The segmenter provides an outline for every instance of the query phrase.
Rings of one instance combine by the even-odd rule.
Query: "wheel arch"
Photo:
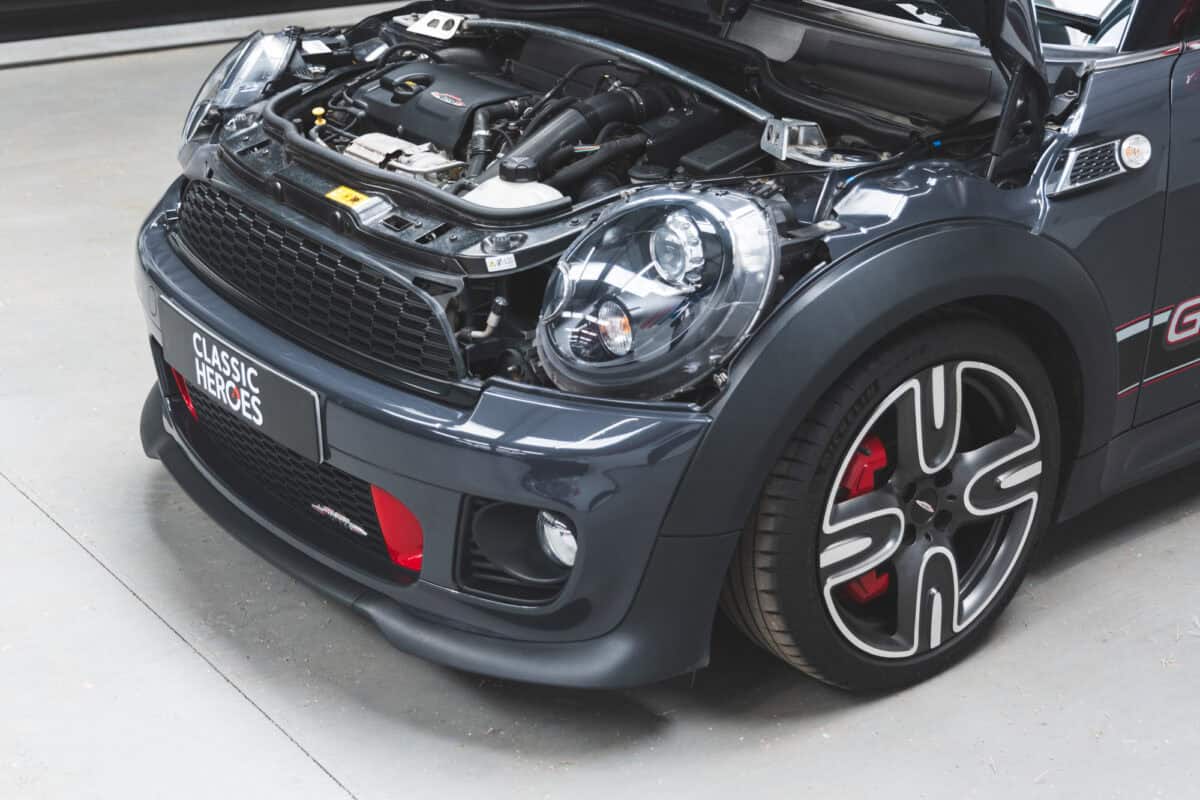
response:
[[[1060,440],[1063,454],[1061,478],[1064,486],[1074,455],[1080,454],[1083,431],[1083,414],[1069,413],[1074,409],[1082,409],[1084,402],[1084,379],[1079,355],[1069,335],[1049,311],[1026,300],[1002,296],[985,296],[967,299],[946,308],[951,314],[960,309],[978,314],[1018,336],[1030,347],[1045,369],[1050,380],[1059,410]]]
[[[1044,364],[1055,390],[1064,434],[1063,464],[1104,445],[1111,438],[1117,386],[1116,349],[1106,304],[1085,268],[1063,247],[1020,226],[996,221],[969,220],[934,224],[895,235],[851,253],[805,279],[772,316],[730,367],[728,387],[712,408],[714,419],[674,498],[662,529],[663,535],[697,535],[740,529],[749,517],[768,472],[801,421],[844,372],[886,338],[955,310],[985,315],[1025,339]]]

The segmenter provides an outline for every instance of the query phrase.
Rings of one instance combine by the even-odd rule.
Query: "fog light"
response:
[[[570,521],[560,515],[547,511],[541,511],[537,518],[538,535],[541,546],[546,555],[559,564],[568,568],[573,567],[576,558],[577,548],[577,540]]]

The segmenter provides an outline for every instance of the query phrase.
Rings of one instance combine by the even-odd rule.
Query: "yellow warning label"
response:
[[[328,199],[353,209],[367,202],[370,198],[369,196],[343,185],[332,190],[325,195]]]

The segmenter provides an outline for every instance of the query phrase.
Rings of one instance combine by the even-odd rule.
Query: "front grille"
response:
[[[382,272],[354,258],[334,250],[256,210],[232,196],[205,183],[189,183],[181,201],[179,227],[181,238],[206,270],[271,315],[262,321],[273,324],[286,334],[302,331],[305,339],[315,337],[314,345],[333,345],[322,349],[349,366],[365,370],[377,364],[443,380],[453,380],[461,376],[455,358],[457,346],[450,338],[434,304],[409,282]]]
[[[328,464],[316,464],[286,448],[228,412],[201,389],[189,384],[190,395],[197,413],[194,421],[186,411],[177,415],[177,423],[188,442],[209,467],[240,496],[285,526],[290,532],[314,547],[344,558],[384,578],[403,579],[406,574],[390,560],[373,503],[370,485]],[[363,529],[365,537],[314,511],[313,504],[335,510]]]

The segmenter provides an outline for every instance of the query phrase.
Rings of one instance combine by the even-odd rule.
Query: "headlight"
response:
[[[667,216],[666,220],[655,229],[651,237],[650,253],[657,273],[666,282],[677,285],[682,281],[689,271],[703,267],[705,260],[701,235],[697,223],[687,211],[676,211]]]
[[[645,399],[662,399],[689,387],[713,372],[748,334],[762,313],[778,273],[779,251],[776,228],[764,210],[749,197],[725,190],[681,191],[652,189],[610,209],[569,248],[549,282],[537,331],[537,348],[546,371],[558,387],[585,394]]]
[[[243,109],[261,99],[271,83],[277,80],[292,57],[296,38],[290,33],[265,34],[256,32],[233,48],[218,64],[202,85],[187,116],[183,131],[183,143],[191,141],[216,119],[217,113]]]

